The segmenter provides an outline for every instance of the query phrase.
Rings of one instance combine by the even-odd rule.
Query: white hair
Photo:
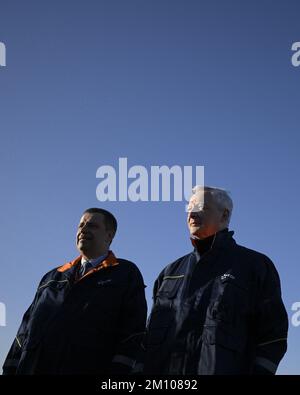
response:
[[[209,192],[220,209],[227,209],[229,212],[228,220],[228,224],[229,224],[233,209],[233,202],[230,196],[230,192],[224,189],[216,187],[196,185],[192,189],[192,194],[203,193],[204,195],[204,192]]]

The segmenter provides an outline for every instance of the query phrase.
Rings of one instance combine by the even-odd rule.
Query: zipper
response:
[[[189,257],[189,261],[187,265],[188,272],[187,277],[187,279],[185,287],[183,291],[183,296],[186,296],[188,291],[191,280],[192,277],[196,267],[203,258],[205,256],[213,250],[211,249],[210,249],[200,257],[199,261],[198,261],[192,266],[190,263],[192,256]],[[196,256],[194,253],[194,255],[196,261]],[[190,269],[191,265],[192,267],[190,271]]]

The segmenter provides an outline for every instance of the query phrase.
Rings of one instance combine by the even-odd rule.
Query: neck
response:
[[[225,229],[229,229],[226,227],[224,228],[209,228],[205,230],[199,231],[199,234],[197,231],[196,233],[191,236],[201,240],[204,240],[218,233],[227,230]]]
[[[104,250],[96,252],[92,252],[84,251],[86,252],[81,251],[81,256],[86,260],[96,259],[97,258],[103,255],[105,255],[107,254],[109,250],[107,249],[105,250]]]
[[[215,233],[211,234],[210,235],[206,237],[201,239],[197,236],[196,237],[192,235],[191,240],[194,247],[196,248],[200,255],[202,255],[212,248],[213,248],[215,241],[216,237],[217,239],[218,234],[222,232],[222,233],[227,231],[228,229],[226,228],[221,230],[220,230]]]

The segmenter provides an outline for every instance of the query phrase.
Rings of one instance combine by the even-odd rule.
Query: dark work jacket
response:
[[[67,270],[61,272],[57,269],[52,270],[44,276],[40,283],[33,302],[25,314],[18,332],[9,352],[3,367],[3,374],[115,374],[136,372],[141,369],[142,356],[141,341],[145,331],[147,312],[143,279],[138,268],[134,263],[121,259],[117,259],[117,265],[104,268],[89,275],[76,282],[76,274],[80,264],[72,266]]]
[[[147,325],[145,374],[192,374],[203,375],[226,374],[274,374],[279,363],[286,351],[287,341],[288,317],[281,298],[280,282],[278,274],[272,262],[267,256],[236,244],[232,236],[234,232],[226,230],[217,233],[213,247],[200,257],[197,249],[167,266],[160,274],[155,283],[153,293],[153,307]]]

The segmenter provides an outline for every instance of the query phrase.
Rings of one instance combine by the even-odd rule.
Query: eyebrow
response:
[[[195,204],[187,207],[192,209],[196,207],[197,209],[199,206],[203,209],[210,209],[210,206],[206,204],[202,205],[203,204]]]
[[[87,221],[86,224],[91,225],[97,225],[97,222],[89,221]],[[84,224],[84,220],[83,222],[80,222],[79,225],[80,226]]]

